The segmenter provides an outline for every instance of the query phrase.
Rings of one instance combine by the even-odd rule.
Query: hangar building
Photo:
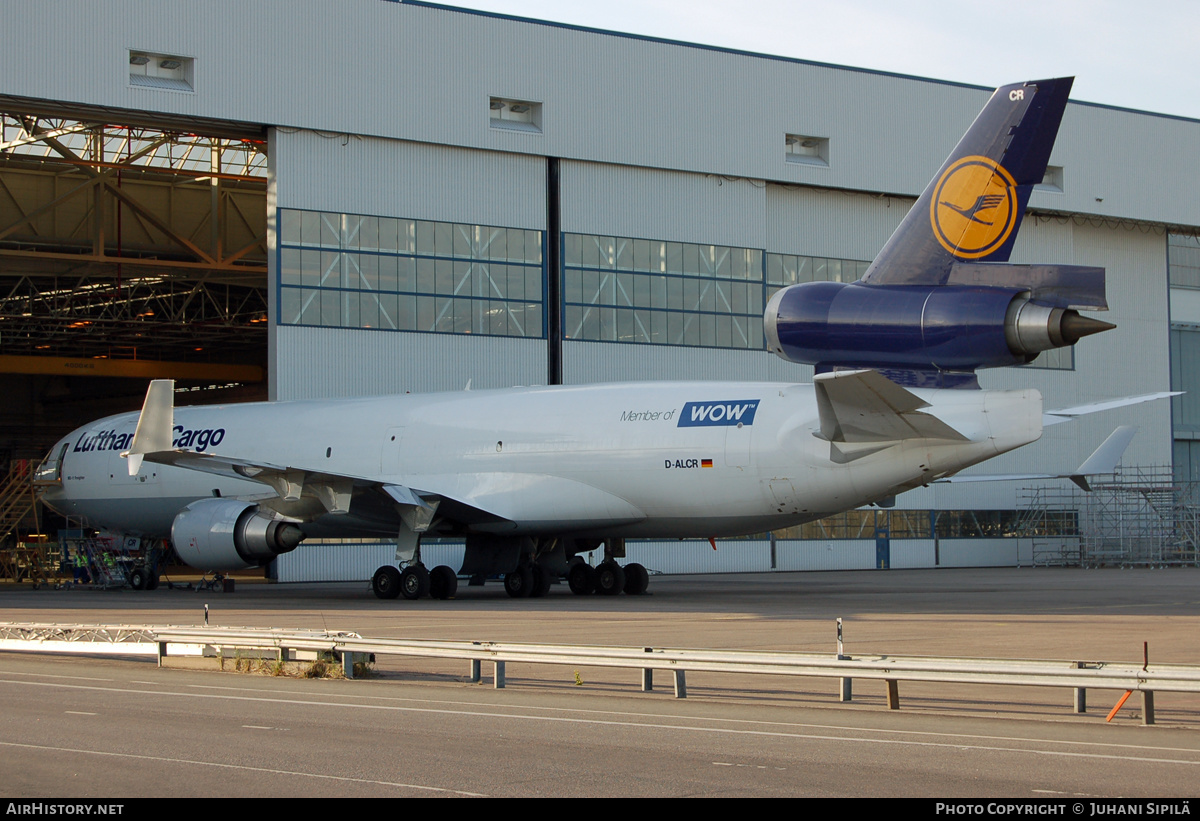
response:
[[[621,380],[700,379],[809,380],[813,372],[765,351],[761,315],[767,298],[783,285],[814,279],[849,281],[858,278],[986,101],[991,89],[476,12],[420,2],[281,0],[221,4],[125,0],[105,3],[9,3],[0,43],[0,380],[10,406],[0,413],[3,455],[37,458],[65,430],[104,413],[138,408],[147,376],[173,373],[203,401],[233,398],[285,399]],[[1068,107],[1044,183],[1032,196],[1013,261],[1104,266],[1115,330],[1021,367],[981,372],[985,388],[1035,387],[1054,408],[1200,383],[1200,168],[1187,161],[1200,145],[1200,121],[1072,101]],[[1011,536],[1021,488],[992,483],[937,486],[904,494],[893,511],[869,510],[713,553],[707,545],[642,545],[646,565],[666,569],[841,567],[1013,564],[1030,556]],[[996,472],[1058,472],[1078,465],[1117,423],[1140,426],[1124,462],[1200,475],[1200,393],[1120,410],[1048,429],[1041,442],[988,464]],[[279,576],[362,577],[342,552],[305,549],[312,559]]]

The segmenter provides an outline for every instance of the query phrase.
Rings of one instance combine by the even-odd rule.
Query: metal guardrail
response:
[[[0,650],[156,655],[160,666],[173,649],[217,655],[245,650],[266,651],[285,661],[298,650],[338,656],[348,677],[353,677],[353,663],[378,654],[468,661],[470,682],[482,681],[482,662],[492,663],[494,687],[505,687],[505,666],[508,662],[640,669],[642,690],[651,690],[656,669],[672,673],[676,697],[686,698],[686,672],[783,675],[840,679],[842,701],[850,701],[852,679],[882,680],[887,683],[889,709],[899,709],[898,681],[1074,688],[1074,711],[1085,712],[1087,688],[1143,693],[1143,723],[1154,724],[1154,692],[1200,693],[1200,665],[1155,664],[1097,661],[1072,661],[798,653],[781,651],[733,651],[455,641],[372,639],[345,632],[204,627],[68,626],[0,623]]]
[[[91,654],[154,655],[158,652],[153,627],[129,625],[70,625],[27,623],[0,623],[0,650],[31,652]]]

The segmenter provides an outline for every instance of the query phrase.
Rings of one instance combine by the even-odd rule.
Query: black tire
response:
[[[157,572],[153,572],[148,575],[147,583],[145,589],[148,591],[152,591],[157,589],[160,583],[160,579]]]
[[[525,598],[531,595],[533,588],[533,572],[530,566],[522,566],[507,574],[504,579],[505,590],[511,598]]]
[[[444,600],[455,598],[458,584],[457,574],[448,566],[442,565],[434,568],[430,573],[430,596],[435,599]]]
[[[641,595],[645,593],[648,587],[649,580],[649,576],[648,572],[644,566],[638,563],[631,563],[624,566],[625,578],[624,592],[628,595]]]
[[[603,595],[616,595],[622,592],[625,586],[625,574],[622,568],[614,561],[605,561],[598,566],[595,571],[596,585],[596,591]]]
[[[535,564],[531,567],[532,573],[532,582],[531,597],[543,597],[549,592],[553,580],[549,572],[539,565]]]
[[[430,573],[423,565],[410,565],[401,573],[400,586],[403,597],[410,600],[415,600],[429,596],[430,590]]]
[[[148,575],[144,568],[136,567],[129,572],[128,579],[128,583],[131,588],[135,590],[143,590],[147,588],[148,580]]]
[[[372,579],[372,590],[379,599],[395,599],[400,593],[401,574],[398,568],[388,565],[377,569]]]
[[[579,562],[572,565],[568,572],[567,579],[570,590],[577,595],[585,595],[593,593],[596,587],[595,578],[595,570],[585,563]]]

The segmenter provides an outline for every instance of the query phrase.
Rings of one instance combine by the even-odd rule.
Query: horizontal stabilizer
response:
[[[1184,392],[1168,391],[1116,399],[1059,409],[1045,411],[1043,415],[1043,427],[1070,421],[1077,417],[1103,411],[1180,395]]]
[[[1080,310],[1108,311],[1106,292],[1105,268],[1090,266],[955,261],[952,265],[947,285],[1012,288],[1028,292],[1029,299],[1043,305]]]
[[[921,411],[930,406],[914,394],[875,371],[870,369],[819,374],[813,379],[821,424],[819,437],[835,444],[852,444],[890,442],[916,438],[967,441],[966,437],[943,422]],[[867,454],[860,449],[845,449],[842,455],[846,462]]]

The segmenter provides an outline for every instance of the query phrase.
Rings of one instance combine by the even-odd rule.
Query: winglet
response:
[[[1137,426],[1118,426],[1114,431],[1068,478],[1087,493],[1091,491],[1086,476],[1103,475],[1113,473],[1123,454],[1138,429]]]
[[[172,443],[174,380],[152,380],[149,386],[129,451],[121,452],[121,456],[128,459],[128,469],[131,476],[138,474],[145,454],[171,449]]]

